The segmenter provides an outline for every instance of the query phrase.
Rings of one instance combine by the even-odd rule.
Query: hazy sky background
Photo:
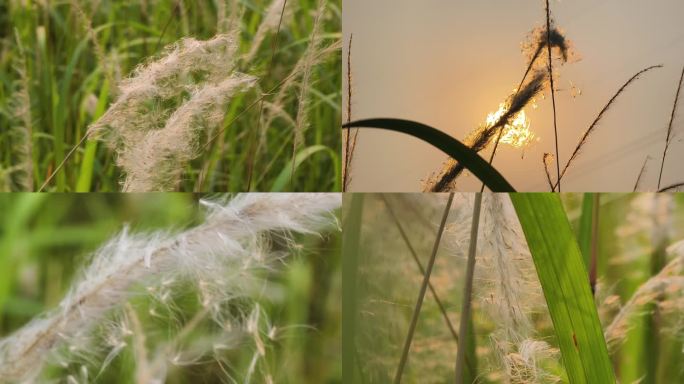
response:
[[[461,140],[507,97],[520,80],[527,64],[520,46],[531,30],[545,22],[543,0],[500,1],[408,0],[345,0],[343,9],[344,61],[345,75],[349,34],[353,33],[352,58],[352,119],[391,117],[414,120],[436,127]],[[550,2],[558,26],[573,43],[580,60],[560,67],[556,97],[561,168],[570,156],[581,135],[620,86],[639,70],[654,64],[665,65],[644,74],[623,93],[606,115],[562,180],[562,191],[631,191],[646,156],[652,157],[642,182],[642,189],[655,190],[667,127],[684,58],[684,0],[609,0],[566,0]],[[446,155],[415,138],[383,130],[361,130],[352,171],[351,191],[419,191],[424,178],[441,167]],[[498,150],[493,164],[518,191],[548,191],[542,160],[543,152],[554,152],[551,100],[547,91],[546,99],[538,98],[538,109],[526,108],[531,128],[541,140],[524,151],[502,144]],[[684,181],[681,164],[684,160],[684,97],[680,97],[680,111],[674,123],[675,138],[668,151],[662,186]],[[459,178],[459,190],[479,190],[480,183],[473,175]],[[574,99],[570,93],[570,81],[583,92]]]

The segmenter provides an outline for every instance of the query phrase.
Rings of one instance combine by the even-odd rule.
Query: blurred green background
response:
[[[153,194],[0,194],[0,331],[0,336],[6,336],[45,310],[53,308],[58,304],[91,251],[122,229],[125,223],[130,224],[130,233],[159,229],[183,229],[202,221],[202,210],[198,203],[199,195],[175,193]],[[265,274],[269,294],[258,300],[270,322],[282,330],[284,336],[268,344],[265,364],[276,383],[337,383],[341,381],[340,344],[340,291],[339,260],[340,238],[338,230],[317,235],[295,236],[302,249],[287,259],[280,269]],[[216,362],[204,361],[200,365],[174,366],[169,370],[167,383],[197,383],[230,382]],[[128,346],[93,383],[132,383],[135,363],[133,354]],[[246,343],[224,353],[220,356],[229,363],[231,375],[240,383],[254,353],[254,347]],[[189,291],[175,298],[176,312],[186,321],[197,310],[197,300],[190,284]],[[137,298],[132,301],[140,318],[147,326],[150,319],[146,315],[152,300]],[[150,343],[174,327],[171,323],[152,323],[157,331],[147,337]],[[207,336],[202,332],[211,329],[210,321],[193,332],[192,340]],[[50,375],[77,374],[76,368],[70,367],[65,370],[53,369]],[[253,382],[263,382],[264,377],[254,377]]]

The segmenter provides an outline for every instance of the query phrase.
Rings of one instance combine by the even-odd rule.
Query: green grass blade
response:
[[[342,383],[355,383],[355,338],[357,314],[357,286],[359,247],[362,221],[363,203],[364,194],[352,194],[350,198],[346,198],[345,202],[351,201],[349,209],[345,218],[343,244],[342,277]]]
[[[569,382],[573,384],[582,383],[615,383],[615,378],[605,341],[589,284],[581,252],[572,232],[571,227],[558,195],[550,194],[510,194],[527,240],[546,300],[560,347]]]
[[[344,125],[343,128],[350,128],[355,127],[364,128],[379,128],[407,134],[422,140],[441,150],[456,160],[477,177],[491,190],[495,192],[516,192],[510,183],[493,167],[485,160],[474,151],[464,144],[450,136],[432,127],[419,123],[411,121],[399,119],[384,119],[371,119],[355,121]]]
[[[337,154],[331,149],[323,145],[314,145],[304,149],[296,154],[294,168],[295,172],[300,165],[311,156],[319,152],[327,153],[331,156],[332,161],[336,163]],[[278,175],[271,188],[271,192],[279,192],[283,191],[288,187],[293,168],[290,162],[283,166],[282,170]]]
[[[585,193],[583,197],[581,214],[577,231],[577,239],[583,258],[587,271],[590,264],[590,258],[592,235],[592,225],[593,203],[593,193]]]

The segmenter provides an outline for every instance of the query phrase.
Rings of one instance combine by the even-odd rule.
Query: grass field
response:
[[[253,266],[254,275],[222,271],[223,280],[202,282],[201,273],[184,277],[169,270],[156,277],[143,278],[128,287],[127,300],[117,288],[101,290],[104,295],[111,295],[118,303],[102,314],[90,313],[100,306],[107,307],[105,296],[98,294],[97,304],[80,299],[79,330],[68,331],[69,324],[64,324],[58,340],[40,360],[47,366],[39,383],[51,378],[58,382],[83,383],[211,383],[251,382],[256,383],[339,383],[341,372],[339,357],[339,263],[340,235],[334,225],[320,227],[321,235],[292,235],[296,250],[290,253],[281,235],[271,237],[272,258],[265,268]],[[206,218],[206,209],[200,208],[198,196],[190,194],[6,194],[0,197],[0,210],[4,213],[0,228],[0,379],[5,384],[21,343],[16,339],[5,345],[1,340],[51,309],[66,310],[76,282],[95,277],[84,268],[99,257],[90,255],[128,224],[128,235],[166,231],[176,234],[199,226]],[[229,262],[232,253],[215,246],[220,258]],[[155,254],[146,270],[152,270],[162,262]],[[114,284],[122,278],[109,277],[103,284]],[[41,371],[34,358],[30,368],[36,372]],[[245,267],[252,254],[237,262]],[[213,305],[205,307],[218,297],[218,313]],[[222,196],[212,196],[213,201],[224,201]],[[155,240],[150,236],[146,241],[149,247]],[[190,253],[183,258],[194,259]],[[162,381],[151,381],[150,376]]]
[[[0,4],[0,190],[37,190],[65,192],[136,190],[219,191],[340,191],[340,57],[341,2],[309,0],[271,1],[233,0],[45,1],[3,0]],[[251,80],[239,89],[223,89],[221,85],[233,85],[240,77]],[[200,42],[216,37],[223,38],[213,49]],[[97,131],[86,137],[89,128],[103,116]],[[147,86],[142,95],[134,92]],[[116,109],[118,100],[125,108]]]
[[[358,383],[600,383],[680,383],[684,377],[682,365],[684,334],[682,326],[684,276],[682,242],[684,235],[684,200],[677,194],[519,194],[503,195],[483,194],[470,299],[466,295],[471,227],[475,194],[456,194],[449,209],[445,194],[355,194],[345,197],[344,256],[357,253],[354,266],[342,270],[344,282],[351,278],[356,284],[343,287],[344,308],[357,308],[353,313],[343,312],[343,370]],[[427,272],[445,208],[449,213],[427,286],[421,290]],[[465,370],[455,376],[455,364],[464,342]],[[464,301],[470,300],[470,316],[463,316]],[[469,318],[467,331],[463,333],[464,318]],[[535,233],[533,221],[543,229]]]

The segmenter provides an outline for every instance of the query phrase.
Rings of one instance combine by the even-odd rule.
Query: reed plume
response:
[[[319,0],[312,31],[311,39],[304,55],[305,64],[302,73],[302,78],[299,87],[298,104],[292,149],[291,184],[295,174],[295,164],[296,154],[299,148],[304,142],[305,137],[304,135],[309,125],[308,116],[309,94],[311,90],[313,64],[322,40],[320,34],[327,0]]]
[[[547,74],[542,71],[537,71],[529,82],[519,91],[512,95],[506,103],[505,111],[495,123],[491,125],[484,125],[471,132],[465,140],[465,144],[469,146],[474,151],[478,152],[482,150],[491,143],[498,130],[509,124],[511,120],[543,90],[547,79]],[[430,178],[425,187],[425,192],[439,192],[450,190],[455,179],[462,173],[465,168],[454,159],[450,159],[445,162],[440,173],[436,176]]]
[[[487,147],[491,142],[494,136],[498,132],[489,162],[492,163],[500,140],[503,135],[504,128],[532,100],[537,93],[541,92],[544,86],[545,79],[538,79],[539,76],[545,76],[549,68],[538,65],[542,52],[548,47],[549,58],[553,51],[557,53],[559,59],[563,64],[577,55],[571,43],[560,30],[556,27],[551,19],[547,25],[533,29],[522,47],[528,56],[528,65],[520,82],[513,95],[509,96],[505,112],[501,116],[495,123],[489,126],[480,127],[467,136],[465,143],[478,152]],[[449,159],[444,163],[442,171],[437,176],[430,176],[425,184],[424,191],[438,192],[447,190],[453,187],[453,182],[465,169],[453,159]],[[536,73],[533,79],[528,82],[527,86],[523,87],[528,75],[533,68],[536,68]],[[533,86],[535,82],[539,82],[539,88],[531,95],[524,94],[533,90],[528,87]],[[518,103],[523,102],[519,107],[514,104]]]
[[[675,254],[674,258],[658,273],[642,284],[625,304],[604,331],[605,338],[611,348],[615,348],[623,342],[630,328],[630,320],[636,316],[643,314],[642,310],[650,304],[655,303],[662,316],[670,312],[676,316],[684,309],[684,274],[684,244],[680,242],[669,247],[669,252]],[[679,332],[683,329],[677,328],[674,332]]]
[[[199,155],[199,142],[201,137],[222,123],[226,112],[225,106],[234,94],[254,85],[256,78],[234,71],[236,46],[235,31],[230,34],[223,34],[206,41],[185,38],[173,45],[158,59],[142,65],[135,69],[131,77],[122,81],[119,87],[120,95],[103,116],[89,128],[88,135],[99,137],[118,153],[117,163],[124,171],[123,190],[131,191],[173,190],[177,185],[183,164]],[[176,108],[174,100],[180,95],[190,95]]]
[[[507,383],[553,382],[557,377],[544,369],[544,362],[557,357],[558,351],[543,341],[537,339],[532,320],[532,314],[547,311],[541,288],[527,243],[510,200],[505,194],[484,193],[481,229],[479,233],[474,298],[477,308],[486,313],[494,328],[489,337],[496,366],[504,375]],[[448,233],[451,244],[456,255],[464,258],[468,240],[469,213],[458,213],[458,220],[450,225]],[[468,206],[470,203],[456,205],[461,209]]]
[[[28,72],[29,70],[27,63],[26,54],[20,39],[17,33],[16,38],[19,52],[14,68],[19,78],[16,91],[16,98],[10,102],[11,113],[13,117],[17,122],[16,126],[12,131],[13,136],[17,139],[16,151],[17,159],[20,164],[15,167],[10,167],[8,174],[9,175],[15,171],[21,171],[17,180],[22,190],[27,191],[34,191],[33,172],[33,122],[30,89],[31,85]]]
[[[258,320],[253,318],[258,307],[252,306],[244,320],[226,307],[233,302],[248,302],[258,294],[258,270],[275,268],[274,262],[282,258],[283,253],[270,246],[272,239],[296,249],[290,233],[314,233],[335,222],[332,213],[340,204],[340,196],[336,194],[270,194],[241,194],[229,201],[224,200],[202,201],[207,210],[206,218],[198,226],[182,231],[160,231],[149,233],[132,233],[126,228],[92,254],[90,261],[57,308],[50,310],[0,342],[0,377],[9,381],[31,382],[40,375],[45,362],[67,364],[70,359],[80,357],[90,361],[99,361],[103,368],[124,348],[123,336],[130,333],[129,323],[107,320],[122,314],[129,298],[147,294],[166,306],[176,290],[191,285],[196,287],[201,310],[214,321],[218,328],[230,331],[237,327],[255,334]],[[234,343],[227,335],[208,343],[208,351],[220,350]],[[96,340],[95,329],[106,329],[104,340]],[[262,350],[257,339],[257,350]],[[107,355],[103,360],[99,352]]]

